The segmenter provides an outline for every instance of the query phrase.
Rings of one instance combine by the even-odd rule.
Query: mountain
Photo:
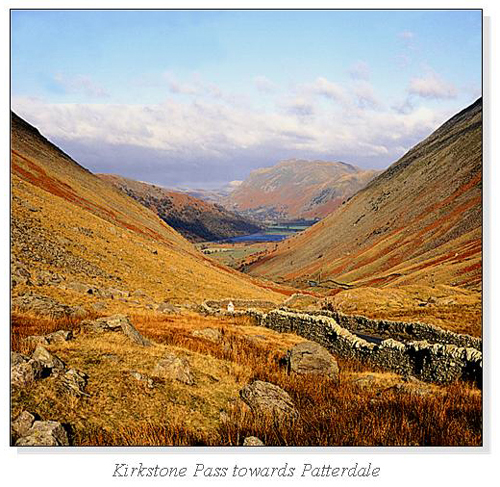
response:
[[[184,193],[175,192],[155,185],[137,181],[116,175],[98,174],[100,178],[112,184],[145,206],[157,213],[159,217],[188,239],[195,242],[222,240],[239,235],[255,233],[262,229],[250,220],[229,211],[217,204],[207,202]]]
[[[480,290],[482,277],[482,98],[450,119],[327,217],[303,232],[278,244],[275,250],[248,265],[250,274],[306,285],[308,281],[336,289],[352,286],[376,286],[422,284],[432,285],[445,284]]]
[[[211,297],[238,297],[280,300],[280,295],[265,288],[261,282],[218,264],[203,255],[188,241],[151,211],[83,167],[42,136],[36,129],[13,113],[11,119],[11,250],[13,293],[42,292],[45,296],[89,306],[94,288],[122,290],[124,296],[136,292],[137,296],[148,295],[151,301],[198,302]],[[87,284],[87,292],[81,295],[70,290],[85,289]]]
[[[273,167],[261,169],[252,172],[247,179],[230,193],[226,200],[226,206],[248,215],[262,220],[271,219],[303,219],[321,218],[332,212],[336,208],[345,200],[367,184],[379,172],[362,170],[352,165],[341,162],[313,161],[294,159],[280,162]]]

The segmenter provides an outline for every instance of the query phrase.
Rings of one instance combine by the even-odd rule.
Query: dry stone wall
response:
[[[310,315],[315,315],[328,316],[332,318],[341,326],[351,331],[358,333],[374,334],[381,337],[397,337],[399,341],[418,340],[425,340],[432,343],[439,343],[455,345],[459,347],[474,348],[479,351],[482,351],[482,339],[464,334],[458,334],[451,331],[442,329],[434,325],[416,322],[405,322],[370,319],[364,316],[352,315],[346,315],[337,311],[318,310],[320,311],[305,311],[304,313]]]
[[[251,317],[257,325],[266,327],[282,333],[293,333],[320,344],[333,354],[342,357],[356,360],[404,375],[410,375],[427,382],[448,383],[458,379],[470,380],[482,385],[482,352],[473,347],[463,347],[452,344],[440,343],[430,343],[424,339],[405,343],[389,338],[378,344],[371,343],[357,336],[346,328],[342,326],[331,316],[318,315],[278,309],[265,313],[252,309],[232,313],[211,307],[204,303],[201,308],[208,314],[224,314]]]

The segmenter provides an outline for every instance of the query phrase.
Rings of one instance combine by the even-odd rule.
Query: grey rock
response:
[[[14,366],[23,363],[27,362],[29,359],[27,356],[17,352],[13,351],[11,353],[11,366]]]
[[[243,446],[264,446],[264,443],[258,438],[254,436],[249,436],[251,437],[246,437],[243,442]]]
[[[208,327],[200,330],[193,330],[192,335],[197,337],[201,337],[213,342],[218,342],[222,340],[222,334],[220,330],[213,328]]]
[[[328,377],[333,380],[338,381],[339,377],[339,368],[336,360],[324,347],[314,342],[303,342],[298,344],[288,351],[287,360],[289,371],[299,374],[323,375]]]
[[[11,429],[14,437],[19,438],[27,435],[33,424],[35,420],[35,416],[30,413],[26,411],[22,411],[16,419],[12,421],[11,425]]]
[[[164,303],[160,303],[157,307],[157,311],[163,313],[177,313],[180,311],[174,306],[168,302],[162,302]]]
[[[25,338],[25,341],[31,345],[35,346],[42,345],[49,345],[49,341],[45,336],[37,335],[33,335]]]
[[[15,444],[17,446],[68,446],[69,442],[67,433],[61,423],[54,421],[35,421],[25,436],[17,440]]]
[[[124,334],[128,337],[135,343],[142,346],[151,346],[151,342],[140,334],[136,328],[132,324],[128,318],[122,322],[121,328]]]
[[[291,398],[287,392],[272,383],[257,380],[247,384],[244,388],[240,390],[240,398],[256,413],[270,415],[274,417],[283,417],[294,418],[298,416],[298,412]]]
[[[42,364],[45,369],[50,369],[50,372],[56,374],[64,372],[65,368],[66,368],[64,362],[54,355],[50,353],[47,349],[40,345],[38,345],[33,354],[32,359]]]
[[[188,385],[194,385],[195,381],[188,361],[186,358],[180,357],[172,353],[167,353],[156,365],[153,371],[153,376],[162,377],[173,379]]]
[[[142,289],[138,289],[131,293],[132,298],[133,297],[147,297],[147,294]]]
[[[87,384],[88,376],[84,373],[71,368],[64,373],[61,378],[60,384],[60,388],[65,391],[77,397],[86,396],[90,396],[84,390]]]
[[[12,299],[11,303],[13,309],[18,309],[22,312],[33,312],[37,314],[46,315],[58,318],[59,317],[74,316],[75,311],[80,307],[74,307],[62,304],[49,297],[38,295],[31,292],[30,293],[26,293],[16,298]]]
[[[43,372],[44,368],[42,364],[36,360],[31,360],[19,363],[15,365],[11,366],[11,385],[19,388],[26,387],[30,385],[36,380],[42,377]]]
[[[48,340],[49,344],[60,344],[68,341],[72,339],[73,339],[73,332],[69,330],[59,330],[44,336]]]
[[[142,336],[132,324],[127,316],[119,314],[93,320],[82,321],[81,326],[84,331],[94,333],[98,333],[118,331],[122,332],[134,342],[142,346],[150,346],[151,342]]]

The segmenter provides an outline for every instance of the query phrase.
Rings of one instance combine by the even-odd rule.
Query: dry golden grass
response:
[[[481,293],[455,288],[450,286],[438,285],[433,287],[420,285],[383,288],[366,287],[343,291],[328,299],[334,308],[347,314],[357,314],[376,319],[384,319],[398,321],[418,321],[432,324],[458,333],[481,337],[482,331],[482,300]]]
[[[112,333],[104,336],[78,335],[74,341],[47,347],[70,366],[88,374],[89,380],[86,390],[90,397],[75,398],[59,392],[56,378],[40,380],[29,390],[12,390],[12,413],[14,418],[23,409],[36,413],[43,419],[56,419],[70,426],[73,445],[241,445],[246,436],[258,436],[268,445],[480,445],[482,441],[481,392],[467,384],[459,383],[444,387],[431,386],[431,393],[422,395],[397,392],[393,386],[402,382],[395,374],[373,371],[358,362],[338,360],[342,372],[339,385],[328,380],[288,374],[280,362],[289,348],[303,339],[294,335],[282,335],[270,330],[253,326],[249,319],[205,317],[195,314],[164,316],[150,313],[132,315],[133,324],[145,335],[156,342],[152,347],[142,348],[131,343],[122,334]],[[239,390],[250,381],[257,379],[275,383],[290,394],[301,414],[294,423],[268,421],[252,413],[239,399]],[[154,378],[154,389],[130,376],[132,369],[150,377],[153,367],[167,350],[188,359],[196,380],[196,385],[188,386],[172,380]],[[13,314],[13,348],[19,348],[19,337],[32,333],[39,334],[58,328],[78,327],[77,323],[35,319],[30,315]],[[217,343],[191,334],[208,327],[220,330],[223,339]],[[370,378],[369,386],[361,387],[359,378]],[[416,392],[420,386],[409,383],[408,387]]]

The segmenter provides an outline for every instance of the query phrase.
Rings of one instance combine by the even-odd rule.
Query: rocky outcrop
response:
[[[36,346],[38,345],[42,345],[58,344],[66,342],[73,338],[73,332],[66,330],[58,330],[58,331],[45,335],[34,335],[26,337],[25,341]]]
[[[31,359],[22,361],[18,355],[17,358],[17,363],[11,366],[11,386],[21,388],[30,386],[34,381],[41,378],[43,373],[44,368],[42,364],[36,360]]]
[[[76,370],[70,367],[61,377],[60,381],[59,386],[61,390],[69,393],[77,397],[86,396],[90,396],[84,390],[87,384],[88,376],[84,373]]]
[[[69,442],[67,433],[63,426],[58,421],[34,421],[31,427],[26,432],[26,434],[21,437],[15,442],[15,446],[69,446]]]
[[[286,418],[294,418],[298,416],[298,412],[291,398],[287,392],[272,383],[257,380],[248,384],[240,390],[240,397],[250,408],[254,413],[281,419]]]
[[[39,362],[43,367],[45,375],[58,374],[63,373],[66,369],[65,365],[62,360],[50,353],[47,349],[40,345],[38,345],[34,352],[32,356],[32,360]]]
[[[187,385],[194,385],[195,381],[189,362],[186,358],[180,357],[172,353],[167,353],[156,365],[153,371],[153,375],[162,378],[166,378],[178,381]]]
[[[78,318],[86,315],[86,311],[80,306],[68,306],[48,297],[35,294],[31,292],[12,299],[11,304],[13,309],[17,308],[20,312],[31,312],[42,315],[52,316],[57,318],[64,317],[71,317]]]
[[[94,320],[86,320],[81,322],[80,326],[84,332],[95,333],[116,332],[120,331],[136,344],[143,346],[150,346],[151,342],[142,336],[133,325],[128,317],[124,315],[119,314],[101,318]]]
[[[293,347],[287,354],[287,360],[288,370],[293,373],[302,374],[318,375],[325,376],[335,381],[339,381],[339,368],[336,360],[325,348],[314,342],[302,342]]]

